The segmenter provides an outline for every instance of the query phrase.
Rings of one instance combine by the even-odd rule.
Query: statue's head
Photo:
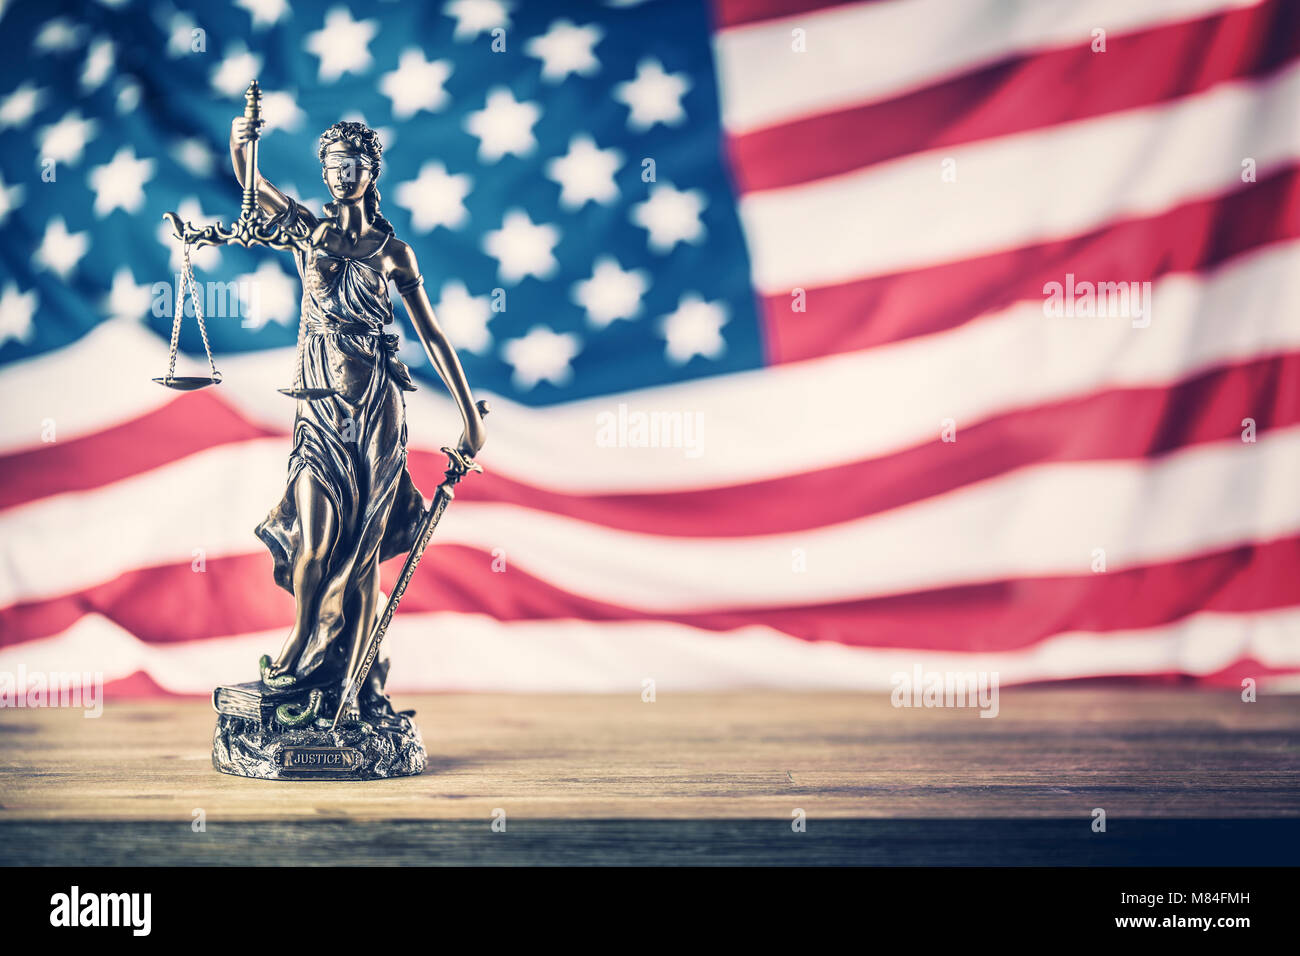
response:
[[[322,176],[334,202],[357,200],[373,189],[380,172],[382,147],[377,134],[362,123],[345,121],[334,124],[323,133],[319,140],[318,155],[322,164]]]

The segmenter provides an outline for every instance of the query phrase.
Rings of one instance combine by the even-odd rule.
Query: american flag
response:
[[[216,682],[250,679],[259,655],[277,651],[293,615],[253,529],[282,493],[294,405],[275,390],[291,382],[300,290],[287,254],[230,247],[196,254],[222,386],[185,394],[162,389],[180,254],[160,215],[230,223],[240,201],[226,142],[251,77],[266,90],[262,174],[315,210],[325,201],[315,137],[340,118],[374,126],[385,143],[381,209],[419,257],[429,296],[477,395],[492,401],[482,474],[462,482],[389,633],[393,690],[590,690],[886,687],[899,670],[997,670],[1003,683],[1110,676],[1288,684],[1300,671],[1300,11],[1294,0],[946,0],[534,3],[464,0],[437,3],[119,0],[80,3],[16,0],[0,13],[0,403],[0,671],[97,672],[117,692],[207,693]],[[460,418],[401,314],[403,354],[422,387],[407,397],[412,476],[432,496]],[[206,368],[194,320],[184,320],[181,365]]]

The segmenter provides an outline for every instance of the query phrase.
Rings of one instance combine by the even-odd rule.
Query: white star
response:
[[[488,93],[485,109],[468,114],[465,123],[466,130],[481,141],[477,158],[483,162],[497,162],[508,152],[520,157],[526,156],[536,147],[537,143],[531,128],[539,119],[542,110],[534,103],[516,101],[511,91],[504,87],[497,87]]]
[[[89,245],[88,232],[68,233],[63,217],[54,217],[49,220],[41,243],[34,254],[33,259],[36,264],[55,272],[62,279],[66,279],[76,267],[87,251]]]
[[[288,5],[287,0],[235,0],[235,5],[249,11],[254,29],[260,30],[276,23],[288,12]]]
[[[240,276],[237,285],[242,306],[241,327],[255,330],[264,327],[268,321],[286,324],[296,323],[299,318],[302,297],[298,282],[287,274],[275,260],[263,260],[256,271]]]
[[[354,21],[347,8],[340,6],[334,8],[327,14],[324,27],[320,30],[309,34],[305,46],[307,51],[320,58],[319,82],[334,82],[346,72],[363,73],[370,67],[372,59],[368,46],[378,30],[378,22],[374,20]]]
[[[167,36],[167,57],[174,59],[190,55],[194,50],[195,32],[198,28],[197,22],[186,12],[176,11],[161,25]]]
[[[177,141],[170,151],[173,158],[191,174],[200,177],[207,177],[213,174],[215,166],[215,157],[212,151],[201,138],[195,137]]]
[[[450,99],[443,86],[453,71],[449,60],[426,61],[421,50],[415,47],[404,51],[400,57],[398,69],[384,75],[380,83],[380,91],[392,101],[392,115],[398,119],[408,118],[423,109],[432,112],[442,109]]]
[[[629,106],[628,126],[636,131],[644,131],[656,124],[677,125],[685,121],[686,115],[680,101],[692,85],[687,73],[666,74],[659,60],[648,58],[638,64],[637,75],[634,80],[617,84],[614,89],[613,97]]]
[[[0,225],[4,224],[12,210],[21,205],[25,194],[25,187],[21,184],[17,184],[11,187],[6,185],[2,174],[0,174]]]
[[[724,302],[707,303],[697,293],[691,292],[681,296],[677,310],[660,320],[660,332],[667,341],[665,352],[667,359],[675,364],[683,364],[696,355],[716,360],[725,349],[725,343],[719,329],[728,321],[728,309]]]
[[[115,106],[118,114],[127,114],[133,112],[138,108],[141,96],[140,85],[133,80],[122,80],[119,84]]]
[[[94,213],[101,218],[119,207],[129,213],[135,213],[145,201],[143,185],[153,177],[155,164],[152,159],[136,159],[133,147],[125,146],[118,150],[111,162],[93,169],[89,176],[90,187],[96,194]]]
[[[550,160],[546,168],[546,175],[562,185],[560,205],[568,209],[579,209],[589,201],[607,204],[615,202],[619,195],[614,180],[614,174],[624,161],[621,152],[614,148],[599,150],[590,136],[580,133],[572,138],[566,156]]]
[[[112,70],[115,60],[115,47],[111,40],[99,37],[89,48],[80,81],[82,93],[89,93],[97,89],[105,82]]]
[[[649,287],[649,275],[643,270],[623,270],[615,258],[609,256],[603,256],[595,262],[592,279],[576,282],[572,288],[572,299],[586,310],[589,324],[596,328],[604,328],[617,319],[631,319],[641,311],[641,299]]]
[[[25,80],[0,102],[0,130],[25,126],[44,103],[47,93],[45,89],[38,88],[28,80]]]
[[[552,23],[546,34],[529,40],[525,46],[526,53],[543,61],[541,76],[545,81],[562,82],[571,72],[583,76],[590,76],[599,70],[600,64],[593,52],[593,47],[602,39],[604,32],[599,26],[593,25],[578,27],[568,20],[558,20]]]
[[[45,127],[38,132],[39,148],[39,157],[41,161],[51,160],[73,164],[80,162],[87,140],[96,132],[97,126],[95,121],[82,118],[80,112],[74,110],[66,115],[56,123]]]
[[[76,48],[80,44],[86,27],[76,24],[63,17],[48,21],[34,39],[33,45],[38,50],[45,53],[53,53],[66,52]]]
[[[157,238],[169,251],[169,265],[172,273],[180,274],[183,264],[183,243],[176,239],[169,223],[163,220],[158,227]],[[204,246],[191,249],[191,264],[195,270],[209,270],[217,268],[220,261],[220,246]],[[197,225],[212,222],[214,217],[204,214],[196,198],[191,197],[182,201],[175,210],[182,221]]]
[[[8,282],[0,296],[0,346],[14,338],[21,342],[29,341],[34,331],[33,319],[37,304],[37,296],[35,291],[21,293],[14,282]]]
[[[663,183],[653,186],[649,199],[632,207],[631,220],[648,231],[648,245],[651,250],[663,254],[670,252],[678,242],[684,241],[697,244],[703,241],[706,231],[700,217],[705,205],[704,193],[699,190],[677,191],[671,184]]]
[[[132,269],[126,266],[120,266],[114,275],[111,287],[104,301],[106,311],[110,318],[123,321],[140,319],[150,312],[154,296],[150,286],[135,283]]]
[[[261,71],[262,57],[249,51],[241,41],[228,44],[225,58],[212,70],[211,85],[227,97],[242,96],[251,81]]]
[[[484,250],[499,262],[499,275],[504,284],[516,284],[529,274],[544,280],[552,275],[559,266],[552,252],[560,237],[558,228],[548,224],[534,224],[526,212],[515,208],[506,214],[501,229],[487,233],[484,238]]]
[[[498,0],[453,0],[444,5],[443,10],[444,14],[458,20],[453,35],[453,39],[461,42],[475,39],[483,32],[508,26],[510,21],[509,14],[514,5]]]
[[[461,228],[469,217],[463,201],[472,189],[472,178],[466,174],[449,174],[444,164],[437,161],[430,161],[423,165],[416,180],[398,184],[396,191],[396,203],[411,212],[412,226],[417,232],[428,232],[441,225],[451,229]]]
[[[569,362],[580,350],[579,338],[571,333],[558,334],[548,328],[539,325],[533,327],[524,337],[507,341],[502,348],[503,360],[513,367],[512,384],[521,390],[533,388],[537,383],[544,379],[558,386],[566,385],[574,374]]]
[[[488,295],[471,296],[463,283],[458,280],[450,280],[442,286],[440,299],[433,310],[438,322],[456,349],[464,349],[481,354],[486,352],[491,344],[492,338],[486,327],[492,316]]]
[[[306,112],[298,106],[298,97],[296,93],[284,91],[263,92],[263,113],[266,123],[263,134],[276,129],[281,129],[291,132],[298,130],[306,119]]]

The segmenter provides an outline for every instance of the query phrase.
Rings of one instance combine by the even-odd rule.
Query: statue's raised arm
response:
[[[253,128],[253,121],[242,115],[232,119],[230,139],[230,156],[236,176],[241,188],[246,186],[246,178],[249,165],[249,150],[256,141],[258,131]],[[269,218],[283,213],[289,207],[289,200],[286,195],[267,180],[257,171],[257,191],[258,206],[264,215]]]

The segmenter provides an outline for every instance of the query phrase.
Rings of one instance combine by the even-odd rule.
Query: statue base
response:
[[[341,723],[337,731],[330,730],[339,697],[338,691],[321,688],[274,689],[258,681],[218,687],[212,696],[217,715],[212,762],[220,772],[260,779],[283,780],[366,780],[421,774],[427,765],[427,756],[419,730],[412,719],[414,712],[396,712],[383,692],[363,692],[360,700],[361,720]]]

